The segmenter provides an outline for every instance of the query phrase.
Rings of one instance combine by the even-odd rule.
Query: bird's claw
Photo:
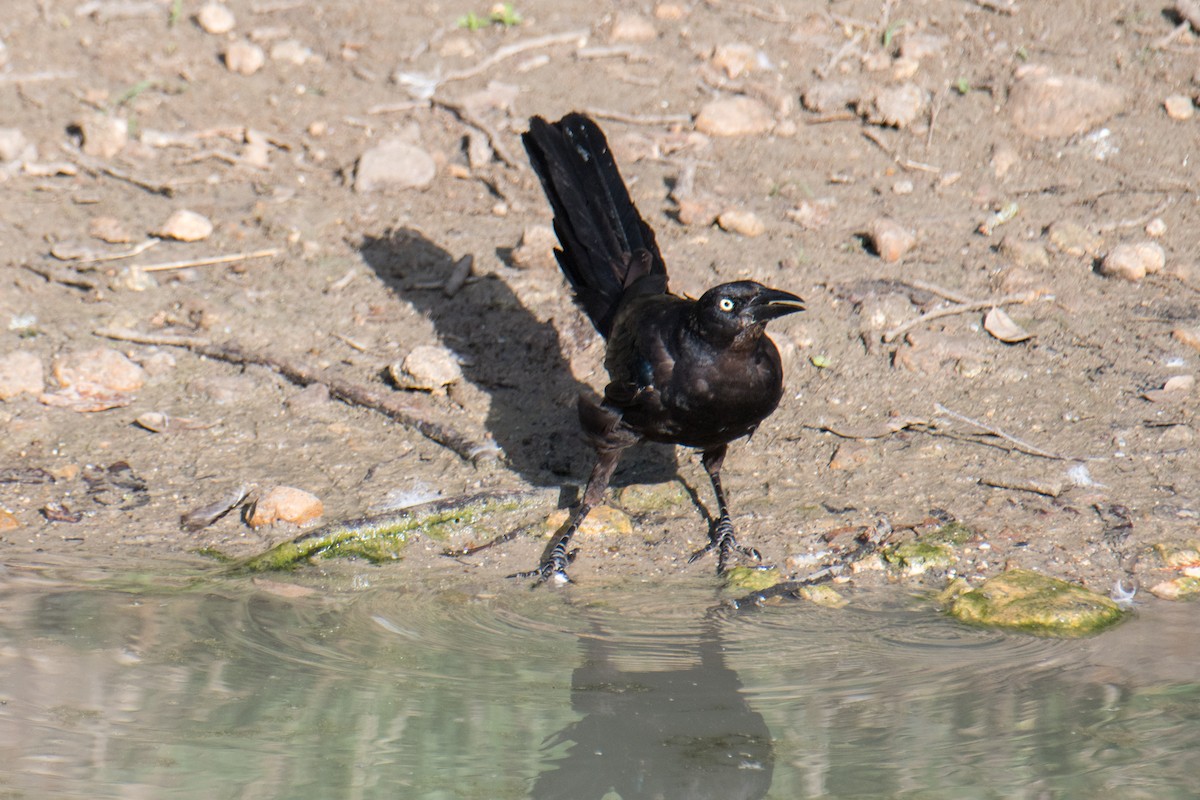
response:
[[[578,552],[577,548],[565,554],[556,552],[551,554],[534,569],[511,574],[505,577],[512,579],[521,579],[534,578],[533,588],[552,581],[556,586],[574,582],[567,574],[566,569],[573,561]]]
[[[725,573],[731,552],[758,562],[762,561],[762,555],[756,548],[738,545],[732,524],[728,518],[723,518],[718,522],[710,536],[710,541],[706,546],[694,552],[689,559],[689,565],[709,553],[715,552],[717,556],[717,574],[721,575]]]

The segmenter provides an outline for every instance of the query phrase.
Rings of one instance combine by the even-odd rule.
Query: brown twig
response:
[[[536,37],[499,48],[491,55],[471,67],[446,74],[437,82],[443,85],[450,82],[468,79],[487,72],[499,62],[528,51],[558,44],[587,39],[591,32],[586,29],[579,30]]]
[[[1056,460],[1078,461],[1083,459],[1073,458],[1045,450],[1007,433],[996,427],[953,411],[939,403],[935,403],[935,410],[939,413],[961,422],[974,426],[990,435],[1000,438],[1008,442],[1022,452],[1039,457]]]
[[[151,345],[183,347],[199,355],[233,364],[263,366],[302,386],[319,383],[327,387],[331,396],[348,403],[377,411],[473,463],[495,457],[496,450],[473,440],[453,428],[428,419],[392,395],[367,386],[336,378],[315,367],[275,355],[247,349],[235,343],[215,344],[204,338],[163,334],[148,334],[121,328],[106,328],[95,331],[96,335],[111,339]]]
[[[56,264],[46,264],[38,265],[23,263],[24,268],[42,277],[48,281],[87,290],[95,290],[99,288],[98,282],[82,275],[78,271]]]
[[[1032,302],[1040,296],[1039,292],[1031,291],[1011,295],[991,300],[973,301],[933,310],[914,319],[890,329],[883,334],[882,339],[883,343],[890,343],[909,330],[924,323],[938,318],[988,309],[1005,305],[1022,304]]]
[[[619,111],[595,108],[588,108],[584,111],[593,117],[635,125],[657,126],[691,125],[692,117],[686,114],[647,115],[631,114]]]
[[[462,123],[483,133],[488,139],[493,151],[500,160],[508,166],[514,169],[522,169],[523,165],[511,153],[498,132],[489,124],[475,115],[464,104],[435,96],[430,99],[431,104],[449,111],[455,115]]]
[[[157,272],[241,261],[275,256],[282,252],[282,248],[271,248],[263,250],[187,260],[161,263],[135,267],[141,272]]]
[[[81,168],[94,175],[103,174],[118,180],[123,181],[149,192],[167,197],[172,197],[176,190],[173,185],[166,183],[161,183],[139,178],[88,156],[77,150],[64,146],[63,149],[71,160]]]

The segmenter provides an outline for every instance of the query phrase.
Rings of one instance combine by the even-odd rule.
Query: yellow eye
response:
[[[720,298],[718,305],[720,309],[725,312],[731,312],[734,308],[734,302],[729,298]]]

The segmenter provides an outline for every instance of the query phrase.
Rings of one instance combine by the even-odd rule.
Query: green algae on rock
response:
[[[235,564],[232,570],[240,572],[257,572],[292,569],[302,562],[317,557],[362,557],[374,563],[396,560],[413,537],[420,533],[435,538],[445,538],[454,528],[472,524],[494,513],[515,510],[529,500],[530,494],[521,492],[490,492],[464,497],[455,497],[368,517],[333,523],[308,532]]]
[[[777,568],[762,568],[743,566],[737,566],[726,571],[724,575],[725,587],[731,590],[756,592],[771,588],[781,582],[782,576]]]
[[[1094,634],[1120,621],[1127,614],[1115,602],[1084,587],[1024,569],[1014,569],[992,578],[977,588],[958,595],[950,602],[949,613],[961,621],[982,626],[1004,628],[1043,636],[1076,637]]]
[[[796,595],[817,605],[828,608],[842,608],[848,605],[849,601],[828,584],[814,584],[816,585],[803,586],[796,590]]]
[[[956,557],[953,549],[949,544],[934,541],[914,540],[883,549],[882,557],[889,565],[903,569],[906,575],[920,575],[932,568],[945,568],[954,564]]]

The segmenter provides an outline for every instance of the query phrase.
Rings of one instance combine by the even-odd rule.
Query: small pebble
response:
[[[437,166],[431,155],[418,146],[400,138],[390,138],[365,151],[359,159],[355,174],[354,188],[356,192],[363,193],[391,188],[420,189],[428,187],[436,176]]]
[[[730,209],[720,214],[717,219],[718,225],[725,231],[751,238],[762,235],[766,231],[766,227],[760,218],[751,211],[739,209]]]
[[[1006,142],[996,145],[993,149],[992,158],[990,163],[994,176],[998,179],[1003,179],[1012,169],[1020,164],[1022,160],[1018,151],[1010,144]]]
[[[247,520],[250,527],[257,528],[279,521],[289,522],[300,525],[320,517],[324,511],[322,501],[316,496],[308,492],[291,487],[275,486],[256,502]]]
[[[654,10],[655,19],[671,21],[677,21],[684,18],[687,12],[685,6],[677,3],[669,3],[666,2],[657,4]]]
[[[393,379],[400,388],[414,390],[427,391],[437,395],[444,395],[447,387],[462,380],[462,373],[458,359],[453,352],[444,347],[435,345],[419,345],[412,350],[397,370],[394,364],[390,371]]]
[[[820,198],[812,201],[808,200],[801,200],[796,207],[786,212],[788,218],[808,230],[818,230],[826,226],[832,219],[833,212],[837,205],[833,198]]]
[[[13,514],[5,509],[0,508],[0,532],[5,532],[14,530],[20,527],[20,522]]]
[[[72,388],[85,395],[106,392],[130,392],[141,388],[145,382],[146,374],[143,368],[118,351],[105,347],[67,354],[54,360],[52,369],[55,377],[62,386]]]
[[[757,99],[745,96],[737,96],[712,100],[701,108],[695,119],[695,130],[708,135],[727,137],[760,134],[770,131],[774,123],[773,115],[766,105]]]
[[[1113,248],[1104,258],[1099,267],[1099,273],[1105,276],[1132,281],[1141,280],[1145,275],[1160,272],[1165,265],[1165,253],[1161,245],[1151,242],[1132,244],[1120,244]]]
[[[1128,103],[1128,95],[1122,88],[1083,77],[1055,74],[1040,66],[1030,66],[1021,69],[1009,93],[1007,103],[1009,115],[1015,129],[1024,135],[1035,138],[1060,138],[1084,133],[1124,110]]]
[[[1145,227],[1145,231],[1147,235],[1153,238],[1159,238],[1166,234],[1167,228],[1165,221],[1157,217],[1148,222]]]
[[[707,227],[713,224],[716,220],[720,210],[715,199],[708,195],[698,192],[686,195],[673,197],[677,205],[676,214],[680,222],[687,226]]]
[[[861,98],[864,91],[856,82],[827,80],[814,84],[805,90],[801,99],[803,105],[807,110],[817,113],[827,113],[843,111],[857,104]]]
[[[657,38],[658,33],[651,19],[640,14],[622,11],[617,13],[610,30],[609,41],[613,43],[639,43],[650,42]]]
[[[829,462],[829,469],[836,471],[852,471],[870,462],[874,451],[869,443],[858,441],[847,441],[840,444]]]
[[[88,155],[105,159],[112,158],[124,148],[128,141],[128,121],[121,117],[98,113],[79,123],[83,138],[82,151]]]
[[[882,89],[874,94],[864,111],[869,121],[875,124],[899,128],[906,128],[911,126],[923,112],[928,102],[928,97],[926,91],[910,81],[899,86]]]
[[[249,76],[260,70],[265,63],[267,57],[261,47],[249,41],[240,40],[229,45],[224,55],[224,61],[228,70],[239,74]]]
[[[884,217],[874,219],[868,228],[868,237],[875,251],[883,261],[890,263],[897,262],[910,250],[916,245],[916,239],[915,234],[894,220]]]
[[[38,395],[44,390],[44,370],[40,359],[32,353],[19,350],[0,356],[0,401],[6,401],[23,393]]]
[[[270,56],[273,61],[282,62],[297,66],[303,65],[313,58],[313,51],[295,39],[289,39],[277,43],[271,47]]]
[[[588,537],[609,535],[628,536],[633,533],[632,519],[622,511],[607,505],[601,505],[592,509],[578,530],[579,536]],[[567,509],[559,509],[550,513],[544,523],[548,533],[552,533],[562,527],[566,522],[571,512]]]
[[[27,141],[22,131],[16,128],[0,128],[0,162],[8,163],[15,161],[21,157],[27,145]]]
[[[92,237],[111,244],[128,243],[132,241],[132,235],[119,219],[109,216],[97,216],[89,219],[88,232]]]
[[[203,30],[210,34],[219,35],[227,33],[234,29],[236,22],[234,15],[224,4],[216,2],[209,2],[204,4],[196,14],[196,21]]]
[[[552,270],[556,268],[557,261],[554,252],[558,245],[558,241],[553,229],[545,225],[532,225],[525,228],[519,245],[512,251],[511,260],[514,266],[524,269],[536,268]]]
[[[1017,266],[1025,268],[1046,268],[1050,266],[1049,256],[1045,248],[1040,242],[1021,239],[1006,235],[1001,241],[999,247],[999,253]]]
[[[1056,248],[1065,254],[1078,257],[1085,256],[1097,257],[1103,249],[1104,243],[1102,237],[1093,233],[1077,223],[1066,220],[1060,220],[1051,224],[1048,233],[1049,240]]]
[[[948,36],[929,33],[905,33],[900,45],[899,52],[900,57],[922,60],[942,55],[948,46],[950,41]]]
[[[201,241],[211,235],[214,229],[213,223],[206,217],[196,212],[185,209],[179,209],[172,213],[159,229],[153,233],[157,236],[185,242]]]
[[[1181,343],[1200,352],[1200,328],[1177,328],[1172,331],[1172,336]]]
[[[904,179],[894,183],[892,187],[892,192],[897,195],[908,195],[913,193],[914,189],[914,183],[910,180]]]
[[[1193,118],[1195,111],[1195,106],[1191,97],[1177,94],[1169,96],[1163,102],[1164,108],[1167,114],[1171,119],[1183,121]]]
[[[758,67],[758,51],[754,46],[744,43],[730,43],[717,46],[714,50],[711,61],[714,66],[724,71],[730,79],[735,79],[752,72]]]

